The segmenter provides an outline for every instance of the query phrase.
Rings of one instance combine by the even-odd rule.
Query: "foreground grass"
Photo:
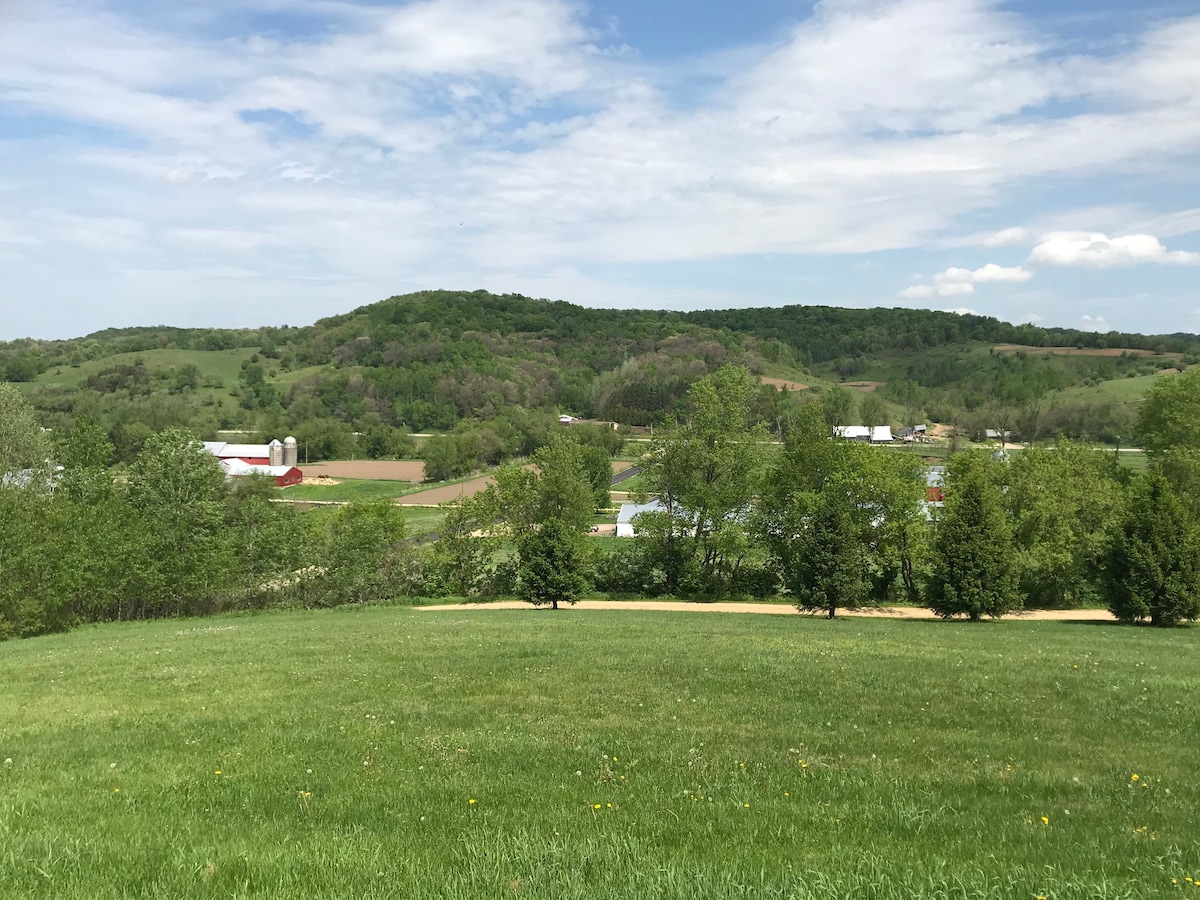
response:
[[[1200,893],[1184,879],[1200,877],[1200,789],[1195,765],[1200,673],[1196,632],[1042,623],[967,624],[637,612],[355,610],[103,626],[71,634],[0,645],[0,765],[0,896],[50,898],[257,897],[696,897],[1145,897]]]

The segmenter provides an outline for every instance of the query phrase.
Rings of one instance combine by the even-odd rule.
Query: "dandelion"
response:
[[[111,763],[110,764],[110,769],[115,769],[117,766],[118,765],[114,762],[113,762]]]
[[[744,803],[743,806],[744,809],[748,809],[750,808],[750,804],[748,803]]]
[[[1135,773],[1131,775],[1131,781],[1135,782],[1139,781],[1139,774]]]
[[[611,803],[607,803],[605,808],[612,809],[612,805]]]
[[[618,762],[618,758],[614,756],[612,759],[613,762]]]
[[[13,764],[13,760],[10,756],[4,760],[4,765],[6,766],[10,766]]]
[[[597,803],[593,805],[593,809],[598,810],[602,808],[601,804]]]
[[[214,771],[214,775],[217,776],[221,776],[223,772],[219,769],[218,769]]]
[[[1049,824],[1049,820],[1047,816],[1043,815],[1041,818],[1041,821],[1044,826],[1046,826]]]
[[[477,801],[473,798],[472,798],[468,800],[468,804],[471,805],[476,805]]]
[[[115,794],[121,793],[119,788],[115,788],[113,792]]]

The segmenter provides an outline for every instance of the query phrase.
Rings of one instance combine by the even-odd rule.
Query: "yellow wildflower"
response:
[[[1044,826],[1049,824],[1049,820],[1048,817],[1043,815],[1041,818],[1041,821]]]
[[[1139,781],[1139,774],[1135,773],[1131,775],[1131,781],[1135,782]]]

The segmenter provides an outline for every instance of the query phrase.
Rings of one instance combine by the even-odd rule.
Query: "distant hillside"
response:
[[[511,451],[535,442],[546,417],[561,412],[636,426],[662,422],[697,378],[727,362],[739,362],[767,379],[808,386],[803,396],[821,399],[843,382],[873,382],[871,392],[852,391],[850,411],[866,419],[963,421],[988,417],[1012,420],[1036,407],[1032,429],[1095,436],[1127,427],[1129,405],[1153,374],[1200,362],[1200,339],[1193,335],[1102,334],[1010,324],[986,317],[907,309],[848,309],[808,306],[690,312],[591,309],[568,303],[481,292],[430,291],[395,297],[305,326],[230,330],[157,327],[107,330],[69,341],[24,340],[0,344],[0,375],[22,385],[49,425],[83,416],[99,420],[132,446],[144,431],[182,423],[205,435],[220,429],[303,433],[319,455],[346,452],[385,456],[408,449],[402,433],[490,427],[476,436]],[[764,389],[761,416],[776,425],[787,417],[773,389]],[[1129,386],[1119,391],[1093,389],[1127,377]]]

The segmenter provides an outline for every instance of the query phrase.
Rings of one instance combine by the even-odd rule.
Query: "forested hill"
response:
[[[48,426],[83,417],[139,433],[181,423],[204,435],[222,429],[304,433],[321,452],[337,452],[350,434],[386,435],[360,451],[373,454],[395,449],[394,431],[443,431],[503,420],[514,430],[528,429],[524,419],[564,412],[642,426],[664,420],[693,381],[727,362],[739,362],[761,376],[808,384],[813,394],[837,390],[837,383],[861,380],[873,394],[860,397],[865,418],[929,418],[946,421],[984,407],[1024,408],[1070,389],[1200,363],[1200,339],[1193,335],[1101,334],[1009,324],[991,318],[914,309],[852,309],[806,306],[689,312],[591,309],[564,302],[482,292],[429,291],[394,297],[304,326],[268,325],[255,329],[112,328],[67,341],[21,340],[0,344],[0,376],[20,383]],[[1068,433],[1094,433],[1117,413],[1090,398],[1075,398],[1069,416],[1058,401],[1051,426]]]

